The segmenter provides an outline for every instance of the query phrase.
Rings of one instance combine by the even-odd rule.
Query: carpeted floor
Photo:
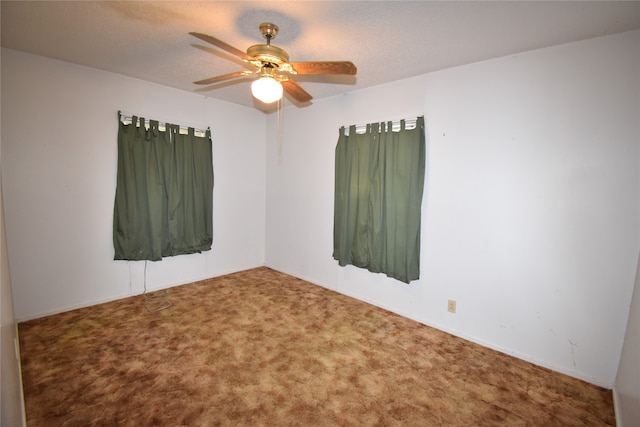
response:
[[[611,392],[485,348],[301,280],[263,267],[170,289],[171,308],[155,313],[148,312],[139,296],[21,323],[19,327],[28,426],[445,426],[588,426],[615,425]]]

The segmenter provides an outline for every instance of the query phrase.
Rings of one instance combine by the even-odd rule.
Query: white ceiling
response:
[[[251,97],[248,79],[203,88],[192,83],[196,80],[246,69],[239,59],[188,34],[192,31],[209,34],[243,51],[250,45],[264,42],[257,26],[262,22],[273,22],[281,28],[273,43],[287,51],[291,61],[351,60],[358,68],[358,76],[297,76],[296,81],[316,99],[330,96],[451,67],[554,45],[640,28],[640,1],[517,1],[503,2],[481,1],[267,1],[9,1],[1,0],[1,45],[5,47],[121,74],[235,103],[266,109]]]

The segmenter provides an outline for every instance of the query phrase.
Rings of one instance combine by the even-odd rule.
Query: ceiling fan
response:
[[[283,94],[283,89],[294,99],[301,103],[309,102],[313,97],[291,78],[292,75],[301,74],[320,75],[324,74],[339,75],[354,75],[358,72],[356,66],[350,61],[294,62],[289,62],[289,57],[286,51],[270,43],[280,30],[277,25],[270,23],[263,23],[258,26],[267,43],[250,46],[246,53],[212,36],[191,31],[190,34],[238,57],[255,68],[254,71],[243,70],[197,81],[193,84],[206,85],[255,74],[260,77],[252,83],[252,92],[255,97],[265,103],[271,103],[280,99]]]

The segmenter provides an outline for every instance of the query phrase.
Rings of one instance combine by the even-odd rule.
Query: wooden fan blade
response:
[[[354,75],[358,72],[356,67],[351,61],[327,61],[323,62],[291,62],[290,65],[300,74],[331,74],[350,75]]]
[[[309,102],[313,97],[294,81],[289,79],[281,82],[284,90],[296,100],[302,103]]]
[[[251,61],[255,59],[244,52],[214,37],[205,34],[194,32],[188,33],[198,38],[224,50],[247,61]]]
[[[250,71],[239,71],[237,72],[229,73],[227,74],[209,78],[193,82],[195,84],[202,85],[206,85],[215,83],[231,79],[250,75],[254,73]]]

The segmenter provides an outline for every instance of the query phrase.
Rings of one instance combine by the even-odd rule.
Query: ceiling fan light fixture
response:
[[[264,103],[272,103],[282,98],[283,94],[283,89],[282,84],[269,75],[265,75],[252,83],[251,87],[253,96]]]

